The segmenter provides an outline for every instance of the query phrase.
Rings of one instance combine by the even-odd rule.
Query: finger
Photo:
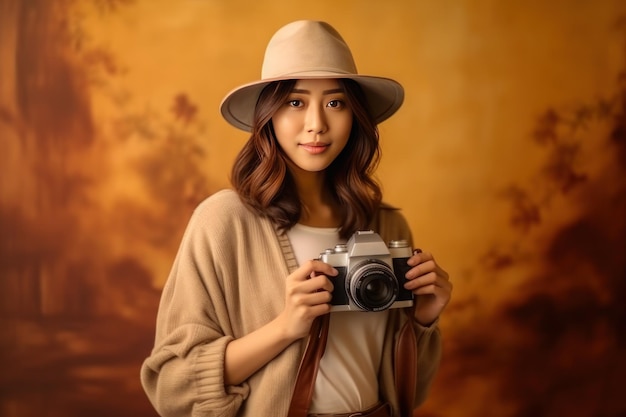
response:
[[[330,312],[330,304],[326,303],[320,303],[311,305],[300,304],[300,308],[293,309],[291,314],[294,318],[307,320],[311,320],[319,316]]]
[[[329,312],[331,305],[330,307],[331,294],[326,291],[304,294],[293,297],[292,301],[294,307],[296,307],[294,311],[299,311],[301,316],[310,318]]]
[[[431,272],[436,272],[437,266],[434,260],[428,260],[415,265],[405,274],[406,278],[410,280]]]
[[[445,289],[453,287],[452,286],[448,279],[447,276],[443,276],[435,272],[430,272],[420,276],[412,280],[407,281],[404,286],[405,288],[410,290],[414,290],[423,286],[432,285]]]
[[[404,287],[409,290],[414,290],[420,287],[428,285],[436,285],[437,277],[436,273],[432,272],[425,274],[418,277],[411,278],[405,283]]]
[[[309,293],[314,292],[321,291],[325,291],[332,292],[334,288],[332,283],[327,276],[323,275],[318,275],[301,282],[298,284],[299,292]]]
[[[431,253],[427,252],[424,252],[420,249],[415,249],[412,256],[411,256],[407,262],[410,266],[414,266],[419,264],[430,260],[434,261],[434,257]]]
[[[451,298],[451,287],[447,288],[432,284],[428,285],[422,286],[412,291],[413,294],[417,296],[422,296],[429,295],[447,301]]]
[[[431,285],[424,285],[412,290],[412,293],[417,296],[432,295],[434,294],[437,288],[434,284],[429,284]]]
[[[318,291],[306,295],[304,298],[306,305],[313,306],[321,304],[329,304],[332,298],[332,294],[328,291]]]
[[[324,276],[322,277],[326,278],[323,282],[322,290],[329,291],[327,292],[332,293],[334,290],[334,285],[330,279],[327,278],[329,277]]]
[[[310,307],[308,312],[309,316],[313,318],[316,317],[326,314],[330,312],[330,304],[326,303],[319,303],[321,304],[314,305]]]
[[[335,268],[330,265],[319,260],[309,260],[304,263],[293,273],[299,280],[303,280],[308,279],[316,275],[322,275],[335,276],[338,272]]]

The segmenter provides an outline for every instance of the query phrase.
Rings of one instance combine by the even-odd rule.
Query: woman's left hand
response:
[[[416,250],[407,263],[412,267],[406,274],[407,281],[405,284],[405,288],[412,291],[414,295],[416,304],[414,312],[416,321],[425,326],[430,326],[439,316],[451,298],[452,284],[449,280],[449,276],[436,262],[432,254],[423,252]]]

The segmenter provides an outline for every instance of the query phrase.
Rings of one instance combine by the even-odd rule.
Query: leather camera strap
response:
[[[328,335],[330,313],[316,318],[311,326],[309,340],[299,369],[289,410],[288,417],[306,417],[308,414],[320,361],[324,353]]]
[[[417,344],[417,338],[413,322],[412,309],[405,309],[408,316],[399,333],[395,348],[395,384],[398,396],[401,417],[411,417],[413,414],[414,397],[417,383],[417,361],[418,353],[416,348]]]

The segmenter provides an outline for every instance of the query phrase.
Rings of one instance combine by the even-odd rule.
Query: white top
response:
[[[317,414],[336,413],[346,413],[364,410],[373,406],[379,401],[378,373],[382,352],[382,347],[389,310],[379,312],[365,312],[351,311],[331,313],[328,341],[324,355],[321,360],[309,412]],[[318,258],[321,252],[345,241],[339,239],[338,228],[316,228],[298,224],[287,232],[295,257],[299,264],[311,259]]]

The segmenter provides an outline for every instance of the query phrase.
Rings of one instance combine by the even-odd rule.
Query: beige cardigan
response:
[[[167,282],[164,287],[157,317],[155,347],[141,368],[141,382],[153,406],[163,417],[192,416],[234,416],[277,417],[286,416],[298,368],[306,341],[295,342],[240,386],[224,386],[224,356],[226,345],[232,340],[243,336],[266,324],[278,315],[284,307],[285,279],[297,266],[287,235],[278,232],[270,221],[254,214],[244,206],[233,190],[223,190],[213,195],[200,204],[192,216]],[[418,387],[415,398],[416,406],[422,402],[438,366],[440,355],[440,334],[436,324],[426,328],[417,324],[419,357]],[[385,337],[380,375],[381,394],[397,409],[396,391],[393,385],[393,340],[404,318],[399,309],[391,309],[389,329]],[[384,205],[372,226],[386,242],[392,239],[412,239],[407,224],[400,211]]]

